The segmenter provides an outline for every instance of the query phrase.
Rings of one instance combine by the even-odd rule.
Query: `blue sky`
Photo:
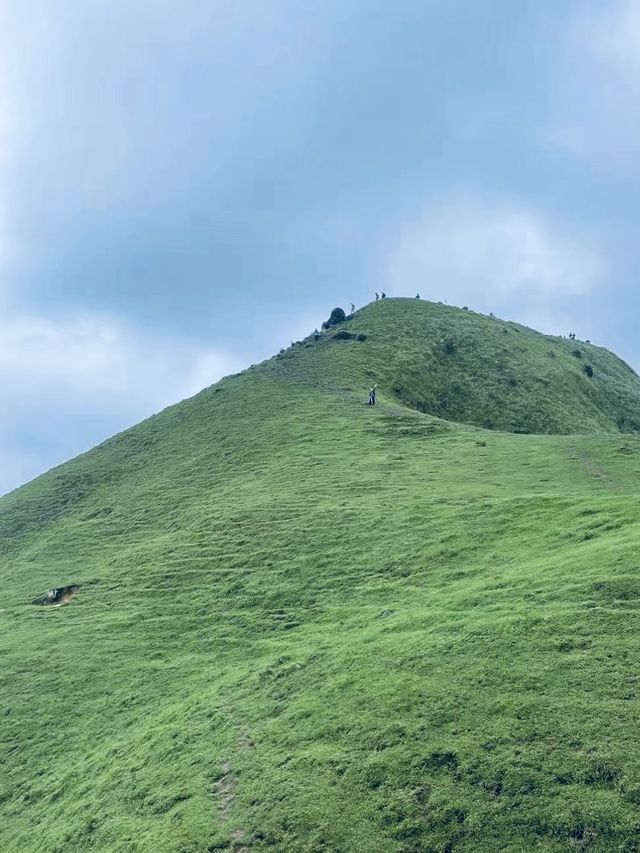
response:
[[[365,304],[377,290],[462,304],[560,334],[570,331],[612,348],[640,369],[637,212],[640,183],[640,1],[441,0],[261,0],[127,0],[32,0],[24,5],[0,0],[0,494],[231,371],[261,359],[317,326],[335,305]]]

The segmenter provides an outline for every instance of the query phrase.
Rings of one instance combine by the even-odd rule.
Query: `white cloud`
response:
[[[593,17],[581,19],[579,29],[588,44],[597,57],[623,70],[635,69],[640,72],[640,0],[622,0],[622,2],[608,4]]]
[[[9,261],[13,261],[18,255],[19,247],[14,235],[10,235],[9,213],[11,208],[12,193],[9,189],[11,170],[21,149],[21,132],[29,106],[30,100],[21,90],[20,82],[29,63],[33,61],[34,52],[28,49],[20,40],[13,24],[13,16],[8,4],[0,3],[0,274],[4,274]],[[3,284],[0,280],[0,305],[3,297]]]
[[[463,200],[432,208],[416,221],[406,225],[392,243],[387,255],[386,272],[389,289],[399,292],[415,289],[428,298],[460,300],[487,311],[501,303],[511,303],[514,296],[531,306],[548,304],[557,298],[585,293],[593,287],[601,272],[601,263],[593,252],[560,235],[552,225],[529,211],[509,206],[492,206],[475,201]]]
[[[63,322],[31,315],[0,318],[0,494],[166,406],[198,391],[240,368],[240,362],[228,353],[214,348],[197,346],[180,339],[144,339],[113,318],[87,316]]]
[[[181,395],[194,393],[237,367],[237,362],[226,353],[210,348],[197,347],[177,340],[143,340],[113,319],[86,316],[71,321],[59,322],[36,316],[26,315],[0,320],[0,378],[5,389],[16,384],[27,384],[34,389],[54,386],[59,389],[88,395],[105,394],[125,398],[129,395],[153,401],[158,405],[168,404]]]
[[[639,148],[637,129],[640,117],[640,0],[613,0],[607,4],[577,6],[576,11],[568,16],[556,56],[552,90],[548,94],[549,112],[547,121],[532,131],[540,144],[578,161],[588,161],[590,170],[587,180],[597,173],[609,182],[614,179],[626,184],[635,174]]]
[[[175,389],[179,390],[172,403],[183,397],[192,396],[215,382],[222,377],[240,370],[247,365],[240,362],[236,359],[218,350],[207,349],[200,351],[194,351],[187,357],[186,370]]]

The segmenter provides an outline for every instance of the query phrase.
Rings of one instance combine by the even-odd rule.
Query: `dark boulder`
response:
[[[347,319],[346,315],[343,309],[339,307],[335,307],[331,312],[329,319],[322,324],[323,328],[329,329],[330,328],[338,325],[343,322]]]

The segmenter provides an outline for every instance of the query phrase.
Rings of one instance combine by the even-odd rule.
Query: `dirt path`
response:
[[[620,491],[619,487],[604,468],[583,450],[579,450],[574,444],[571,448],[571,455],[574,460],[581,465],[584,470],[592,477],[598,481],[603,487],[610,491]]]
[[[235,797],[235,791],[237,784],[237,779],[231,768],[231,764],[227,759],[222,766],[223,774],[215,784],[215,792],[220,814],[224,819],[228,819]]]
[[[220,817],[225,821],[229,820],[234,806],[238,779],[233,767],[231,760],[227,759],[222,766],[223,775],[217,780],[214,786],[214,792]],[[245,830],[237,826],[230,833],[231,841],[227,853],[251,853],[250,849],[245,842]],[[244,727],[237,739],[237,753],[249,751],[253,744]]]

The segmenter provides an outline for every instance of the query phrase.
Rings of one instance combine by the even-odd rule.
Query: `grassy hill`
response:
[[[312,337],[283,353],[286,369],[280,372],[330,389],[357,390],[375,381],[389,398],[430,415],[492,429],[526,433],[640,432],[640,378],[627,364],[605,349],[584,342],[544,335],[524,326],[453,307],[410,299],[386,299],[358,311],[350,322],[337,326],[316,343]],[[335,339],[346,334],[365,334],[365,342]]]
[[[640,438],[632,432],[640,405],[639,380],[628,367],[604,350],[447,307],[410,300],[386,300],[359,311],[352,320],[155,416],[0,500],[0,848],[7,851],[181,851],[296,851],[338,853],[441,851],[634,851],[640,847],[639,699],[640,605]],[[49,587],[79,583],[80,594],[64,608],[31,605]],[[379,406],[364,406],[367,387],[379,383]],[[338,330],[366,336],[366,340],[332,338]]]

